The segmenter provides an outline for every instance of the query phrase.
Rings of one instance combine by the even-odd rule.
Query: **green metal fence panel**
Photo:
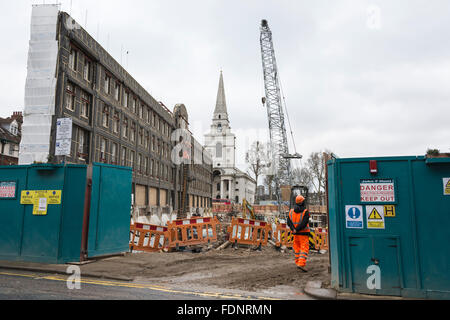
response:
[[[0,260],[13,260],[52,263],[63,263],[79,261],[80,257],[87,169],[87,165],[67,165],[36,164],[23,166],[0,166]],[[91,198],[91,210],[88,249],[88,255],[93,256],[104,254],[112,254],[128,251],[130,220],[131,176],[131,168],[94,164],[93,169],[93,182]]]
[[[131,216],[130,212],[132,181],[132,169],[128,167],[113,166],[105,164],[94,163],[92,179],[93,183],[90,216],[88,250],[88,257],[111,254],[129,250],[130,228],[130,222]]]
[[[450,298],[450,278],[447,273],[450,262],[450,251],[446,246],[449,240],[447,230],[450,226],[450,191],[446,194],[445,184],[450,175],[450,161],[435,161],[422,157],[384,157],[380,158],[334,159],[327,163],[328,171],[330,224],[331,285],[342,292],[353,292],[411,297],[437,297]],[[377,173],[370,173],[370,160],[375,160],[377,165]]]

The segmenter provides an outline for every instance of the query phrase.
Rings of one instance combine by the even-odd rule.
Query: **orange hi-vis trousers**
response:
[[[303,267],[305,266],[309,251],[309,236],[307,235],[294,235],[293,244],[293,248],[295,256],[295,262],[297,266]]]

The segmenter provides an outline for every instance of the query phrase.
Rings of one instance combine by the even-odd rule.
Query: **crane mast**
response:
[[[290,184],[290,175],[291,173],[290,160],[282,156],[288,155],[289,151],[285,123],[285,119],[283,111],[278,74],[274,48],[272,38],[272,33],[268,25],[267,20],[262,20],[260,30],[260,38],[262,62],[264,76],[265,94],[263,101],[266,105],[268,117],[271,147],[272,165],[277,196],[280,209],[281,209],[281,191],[280,186],[284,184]]]

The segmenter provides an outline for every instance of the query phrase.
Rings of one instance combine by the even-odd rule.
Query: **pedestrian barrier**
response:
[[[328,232],[326,228],[316,228],[315,231],[315,249],[318,250],[328,250]]]
[[[312,228],[311,230],[310,228],[309,239],[309,245],[310,249],[314,249],[314,251],[316,246],[315,239],[315,233]]]
[[[181,219],[168,222],[169,238],[169,247],[173,248],[176,247],[202,244],[216,242],[217,240],[217,226],[219,223],[217,217],[212,218],[210,217],[204,217],[202,218]]]
[[[271,225],[263,221],[253,220],[233,217],[231,224],[228,229],[228,234],[230,232],[229,241],[235,244],[239,243],[241,244],[261,246],[262,245],[267,245],[269,233],[272,229]]]
[[[167,227],[158,226],[149,224],[140,223],[136,223],[130,226],[131,238],[130,245],[129,243],[130,250],[144,251],[149,252],[153,252],[158,251],[168,246],[169,235]]]
[[[289,227],[287,227],[286,223],[279,223],[276,225],[276,229],[273,235],[274,240],[275,238],[275,243],[277,247],[285,246],[289,248],[293,246],[293,236]]]

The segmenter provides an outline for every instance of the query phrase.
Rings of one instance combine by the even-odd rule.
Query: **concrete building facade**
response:
[[[213,166],[213,199],[228,199],[236,203],[241,203],[244,198],[252,204],[255,200],[256,184],[255,180],[245,173],[235,167],[236,139],[235,135],[231,131],[230,122],[227,109],[224,86],[223,75],[221,71],[219,81],[219,85],[216,102],[210,132],[205,135],[205,147],[211,155]]]
[[[97,162],[133,167],[133,204],[139,215],[169,213],[180,209],[182,190],[183,171],[173,162],[172,152],[178,141],[174,139],[174,132],[182,127],[180,119],[186,119],[185,130],[188,130],[187,113],[185,105],[177,105],[172,112],[163,103],[156,100],[95,40],[65,12],[59,12],[57,16],[57,30],[56,37],[58,44],[56,71],[55,105],[49,140],[48,162],[57,163],[65,162],[87,164]],[[185,195],[191,200],[185,210],[205,209],[211,207],[212,183],[212,166],[208,161],[195,164],[191,160],[188,173],[195,178],[189,185],[189,193]],[[71,118],[73,125],[72,130],[71,153],[66,156],[55,156],[56,122],[57,118]],[[190,135],[190,145],[200,144]]]

